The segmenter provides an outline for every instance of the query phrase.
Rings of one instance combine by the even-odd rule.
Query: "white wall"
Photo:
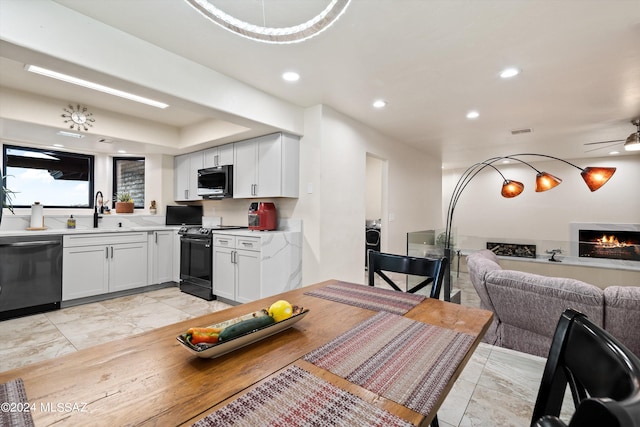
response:
[[[383,167],[385,166],[385,162],[377,158],[367,154],[366,161],[366,219],[377,219],[382,218],[383,176]]]
[[[486,241],[513,243],[538,244],[537,253],[543,253],[548,250],[559,248],[568,254],[570,241],[569,222],[640,223],[640,155],[626,156],[574,160],[566,159],[579,166],[611,166],[619,168],[608,183],[595,192],[590,192],[581,177],[579,170],[558,161],[548,161],[532,163],[537,169],[550,173],[562,179],[562,184],[552,190],[540,193],[535,192],[535,171],[524,165],[497,165],[506,178],[522,182],[525,186],[524,192],[516,198],[506,199],[500,195],[502,180],[499,174],[489,168],[478,174],[468,186],[460,198],[456,208],[453,223],[458,240],[458,247],[465,249],[479,249],[485,247]],[[443,184],[444,192],[442,202],[444,219],[451,192],[463,170],[443,171]]]
[[[441,197],[441,177],[440,160],[384,136],[325,106],[316,106],[307,110],[305,116],[305,135],[301,142],[301,193],[293,210],[293,217],[304,220],[303,285],[333,278],[362,283],[364,279],[364,250],[365,246],[364,225],[366,206],[366,158],[368,152],[388,162],[388,188],[383,190],[388,194],[387,209],[383,209],[383,249],[397,253],[406,253],[406,232],[440,226],[439,201]],[[313,187],[313,193],[307,193],[308,183]]]

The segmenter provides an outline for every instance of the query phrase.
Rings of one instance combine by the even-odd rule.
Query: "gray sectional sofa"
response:
[[[517,271],[502,269],[495,254],[488,250],[481,250],[467,256],[467,267],[471,281],[479,295],[482,308],[493,311],[494,315],[493,323],[484,338],[485,342],[543,357],[547,357],[553,334],[560,315],[568,307],[584,313],[595,323],[602,326],[632,351],[640,357],[640,287],[630,287],[610,286],[603,290],[591,284],[568,278],[550,277]]]

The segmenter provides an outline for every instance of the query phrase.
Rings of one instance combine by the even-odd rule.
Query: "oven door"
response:
[[[185,236],[181,237],[180,266],[180,279],[189,282],[199,285],[211,288],[212,282],[212,244],[210,238],[195,238]]]

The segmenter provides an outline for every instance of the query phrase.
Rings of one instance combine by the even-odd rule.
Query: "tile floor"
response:
[[[123,297],[0,322],[0,371],[4,371],[79,350],[93,345],[128,336],[156,327],[199,316],[208,312],[224,309],[227,305],[217,301],[208,302],[181,292],[175,287]],[[492,346],[482,343],[475,353],[438,413],[441,427],[493,426],[528,426],[544,365],[545,359],[510,350]],[[462,273],[453,285],[462,289],[462,305],[476,306],[480,304],[477,295],[468,280],[468,275]]]

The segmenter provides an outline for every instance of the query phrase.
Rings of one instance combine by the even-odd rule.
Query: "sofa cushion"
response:
[[[577,280],[566,278],[550,277],[510,270],[492,270],[485,275],[486,289],[497,316],[504,326],[501,346],[546,357],[558,321],[565,308],[572,308],[585,314],[597,325],[603,325],[603,308],[604,300],[603,291],[597,287]],[[521,347],[520,343],[536,336],[542,337],[543,345],[536,338],[526,349]],[[522,336],[516,339],[518,330],[530,332],[530,337]],[[514,329],[510,334],[506,331]]]
[[[467,257],[467,267],[469,274],[469,278],[477,292],[481,302],[481,308],[488,310],[494,311],[493,305],[485,287],[485,277],[488,272],[496,270],[502,270],[497,257],[491,250],[481,250],[472,254]]]
[[[604,291],[604,328],[612,335],[633,352],[640,357],[640,287],[631,287],[609,286]]]
[[[493,305],[486,290],[485,281],[485,276],[487,272],[495,270],[502,270],[497,257],[492,251],[486,250],[481,250],[467,256],[467,268],[470,279],[480,299],[480,306],[481,308],[495,312]],[[501,345],[501,335],[500,320],[494,315],[492,322],[483,338],[483,342],[494,345]]]

